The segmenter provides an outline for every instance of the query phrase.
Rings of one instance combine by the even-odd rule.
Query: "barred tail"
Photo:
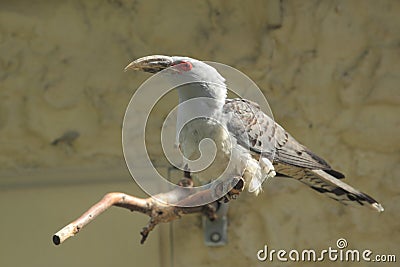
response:
[[[361,192],[324,171],[322,170],[306,170],[306,175],[299,180],[313,189],[321,193],[346,205],[351,204],[351,205],[355,204],[357,206],[367,206],[379,212],[385,211],[381,204],[371,197],[365,193]]]

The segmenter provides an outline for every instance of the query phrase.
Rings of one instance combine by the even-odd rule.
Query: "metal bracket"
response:
[[[227,235],[228,221],[227,214],[229,206],[229,203],[221,203],[217,211],[217,220],[211,221],[205,216],[203,216],[204,241],[206,246],[221,246],[226,245],[228,240]]]

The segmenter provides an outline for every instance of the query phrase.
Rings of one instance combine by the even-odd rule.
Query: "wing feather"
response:
[[[257,104],[249,100],[236,98],[227,100],[224,106],[224,112],[233,114],[232,115],[227,125],[228,129],[238,140],[241,145],[245,146],[255,153],[264,155],[273,161],[305,168],[325,170],[333,174],[337,178],[344,178],[344,175],[337,171],[332,170],[331,166],[324,160],[313,153],[308,149],[297,141],[278,124],[271,118],[263,112]]]
[[[255,158],[266,157],[272,161],[278,176],[289,177],[297,179],[311,188],[332,198],[344,204],[366,205],[378,211],[383,211],[383,207],[375,200],[366,194],[355,189],[349,185],[339,180],[345,176],[341,173],[332,169],[328,163],[297,141],[271,118],[264,113],[256,103],[243,99],[228,99],[224,107],[224,112],[231,115],[227,125],[228,129],[232,135],[234,135],[240,145],[249,148]]]

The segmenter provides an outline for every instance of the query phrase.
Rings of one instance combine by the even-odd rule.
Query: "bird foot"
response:
[[[245,184],[245,180],[241,177],[234,177],[230,182],[229,186],[231,187],[230,191],[217,201],[224,203],[226,203],[233,199],[233,200],[237,199],[240,193],[244,190]]]

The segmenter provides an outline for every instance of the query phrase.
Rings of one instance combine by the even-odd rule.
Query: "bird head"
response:
[[[153,55],[136,59],[125,67],[125,71],[130,70],[137,70],[152,73],[162,72],[170,82],[174,85],[192,84],[196,83],[202,86],[186,86],[187,90],[196,88],[204,93],[204,95],[220,99],[226,97],[226,89],[225,80],[214,67],[202,61],[194,59],[189,57],[177,56]],[[198,96],[197,92],[191,92],[195,95]]]

